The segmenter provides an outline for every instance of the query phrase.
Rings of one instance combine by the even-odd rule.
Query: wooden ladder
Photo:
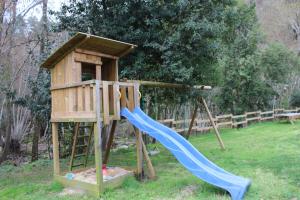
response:
[[[69,167],[69,169],[71,172],[73,168],[77,167],[82,166],[86,167],[87,165],[89,152],[90,150],[91,139],[93,134],[93,123],[82,123],[78,122],[75,124],[73,142],[71,157]],[[83,163],[79,163],[75,164],[75,160],[78,158],[83,158],[81,157],[85,157]],[[87,132],[86,129],[90,129]]]

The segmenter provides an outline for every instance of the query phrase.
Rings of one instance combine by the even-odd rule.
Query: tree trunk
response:
[[[3,24],[4,15],[5,7],[5,0],[0,0],[0,43],[2,38],[2,34],[3,28],[2,30]]]
[[[48,23],[47,12],[48,0],[43,0],[42,9],[42,20],[41,18],[42,24],[42,31],[40,43],[40,54],[42,58],[44,57],[46,53],[46,48],[45,50],[48,40]],[[32,141],[32,159],[30,160],[34,161],[38,160],[38,156],[39,150],[38,148],[39,138],[42,132],[42,127],[41,123],[40,125],[41,121],[37,119],[40,117],[36,116],[35,118],[34,127],[34,131]],[[39,76],[41,72],[40,70],[38,76]]]
[[[47,12],[48,0],[43,0],[42,11],[42,31],[41,38],[40,49],[40,53],[42,56],[46,56],[44,55],[46,51],[45,50],[46,45],[48,41],[48,23]]]
[[[12,14],[11,25],[10,25],[8,33],[9,33],[9,43],[11,49],[13,45],[13,40],[14,36],[13,36],[14,34],[16,22],[17,10],[17,0],[13,0],[12,3],[12,9],[11,7],[12,11],[11,9]]]
[[[7,159],[7,155],[8,156],[10,152],[11,136],[11,127],[12,119],[11,104],[11,100],[10,98],[9,103],[7,103],[7,120],[8,118],[7,124],[5,136],[4,145],[3,151],[1,156],[0,157],[0,164]]]
[[[10,151],[10,147],[11,135],[11,131],[8,131],[7,129],[5,137],[5,141],[4,148],[2,154],[0,158],[0,164],[7,159],[8,154],[9,156]],[[8,127],[10,127],[9,125]]]
[[[34,131],[32,141],[32,156],[31,161],[35,161],[38,160],[38,154],[39,150],[38,148],[39,138],[41,130],[40,124],[39,124],[37,120],[35,120],[34,125]]]

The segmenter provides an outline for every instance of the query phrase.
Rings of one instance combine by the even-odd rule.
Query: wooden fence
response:
[[[272,120],[276,118],[278,114],[287,113],[296,113],[300,112],[300,108],[291,109],[287,110],[283,109],[275,109],[270,111],[266,111],[262,112],[262,111],[247,112],[241,115],[231,115],[233,114],[219,115],[215,116],[213,119],[216,124],[218,128],[240,128],[245,127],[249,124],[264,121]],[[170,119],[158,120],[160,122],[173,129],[179,133],[183,133],[188,131],[191,119],[180,120]],[[209,131],[213,128],[211,123],[209,119],[204,119],[196,118],[193,125],[192,130],[194,132],[205,132]]]

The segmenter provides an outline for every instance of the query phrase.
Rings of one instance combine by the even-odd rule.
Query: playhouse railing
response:
[[[52,113],[51,118],[52,122],[63,122],[67,120],[70,121],[92,121],[96,118],[95,113],[96,108],[95,99],[96,88],[95,81],[91,80],[92,81],[86,81],[78,83],[64,85],[60,86],[56,86],[51,88],[52,102]]]
[[[120,112],[121,100],[125,102],[125,106],[132,108],[137,104],[138,98],[138,93],[137,93],[139,85],[138,83],[125,82],[111,81],[99,81],[98,87],[96,83],[97,80],[92,80],[88,81],[85,81],[78,83],[52,87],[51,89],[52,97],[54,97],[52,101],[52,109],[51,122],[63,122],[68,121],[81,122],[96,121],[96,108],[97,103],[100,103],[101,120],[103,120],[104,124],[109,124],[110,120],[120,120]],[[96,101],[96,91],[100,89],[100,100]],[[120,98],[123,96],[123,99]]]
[[[101,80],[100,91],[101,89],[102,99],[102,104],[103,112],[104,124],[108,125],[111,119],[112,120],[119,120],[120,118],[120,107],[127,107],[132,110],[135,106],[139,105],[139,92],[138,94],[139,85],[138,83],[126,82],[103,81],[102,82]]]

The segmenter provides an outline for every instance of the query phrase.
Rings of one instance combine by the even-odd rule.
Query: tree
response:
[[[49,99],[49,93],[44,91],[47,91],[50,86],[49,83],[49,74],[43,69],[39,69],[37,78],[36,82],[32,83],[31,87],[32,91],[32,99],[29,106],[34,114],[34,130],[32,142],[32,161],[38,160],[38,149],[39,137],[44,134],[48,127],[48,120],[50,116],[49,113],[50,108],[46,108],[50,104]],[[42,7],[42,14],[43,12],[41,23],[42,21],[42,27],[40,43],[40,60],[43,60],[47,54],[46,48],[48,40],[48,21],[47,12],[48,0],[43,0]]]
[[[294,91],[294,93],[292,95],[290,104],[292,105],[290,106],[296,107],[300,107],[300,91],[298,90],[299,91]]]
[[[258,30],[258,26],[255,11],[255,5],[242,5],[239,7],[233,8],[226,13],[225,19],[227,26],[223,35],[223,52],[220,56],[220,60],[219,64],[224,76],[221,84],[222,88],[219,98],[219,104],[223,111],[229,111],[230,113],[239,114],[251,110],[263,109],[268,106],[273,93],[271,89],[263,78],[262,69],[259,63],[258,45],[261,40],[260,32]]]
[[[73,0],[67,5],[63,5],[61,11],[56,14],[59,20],[59,24],[56,30],[67,30],[71,32],[77,31],[88,32],[89,29],[93,35],[94,34],[133,43],[138,45],[137,51],[121,61],[121,76],[123,77],[139,79],[154,80],[192,84],[207,83],[213,83],[215,79],[215,73],[214,66],[217,60],[216,57],[219,45],[219,37],[223,27],[223,15],[227,6],[233,6],[235,1],[202,1],[196,0],[186,1],[173,0],[165,1],[139,1],[135,0],[91,1],[93,0],[77,1]]]
[[[277,98],[277,106],[281,107],[284,106],[288,107],[289,102],[291,101],[291,97],[293,93],[296,89],[300,87],[300,60],[296,53],[288,49],[281,44],[275,43],[269,45],[261,51],[259,65],[262,67],[265,81],[268,83],[277,94],[278,98]]]
[[[4,16],[5,10],[5,0],[0,0],[0,42],[2,39],[3,23]]]
[[[39,24],[37,20],[32,17],[25,21],[24,16],[33,8],[42,2],[39,0],[31,0],[29,6],[25,5],[27,1],[15,1],[1,1],[0,3],[3,3],[3,20],[0,24],[1,28],[0,54],[2,59],[0,59],[0,77],[1,81],[0,100],[1,105],[0,108],[0,131],[2,146],[4,146],[4,151],[0,152],[0,162],[4,161],[10,151],[18,150],[21,143],[25,135],[29,133],[31,128],[31,113],[22,100],[29,93],[28,84],[29,77],[36,77],[37,73],[36,61],[38,57],[38,53],[37,48],[40,41],[38,36],[39,30]],[[34,30],[31,22],[35,23]]]
[[[7,111],[6,110],[7,116],[7,124],[5,133],[6,133],[4,137],[5,137],[5,142],[2,154],[0,157],[0,163],[2,163],[7,157],[10,151],[11,138],[12,132],[11,133],[12,128],[11,124],[13,120],[12,116],[12,112],[11,107],[12,109],[12,104],[13,96],[11,91],[9,91],[6,93],[8,101],[6,101]],[[14,0],[10,8],[11,9],[10,14],[11,12],[11,23],[8,25],[10,25],[7,29],[8,34],[10,35],[8,44],[9,46],[9,48],[11,48],[13,44],[13,40],[12,40],[15,28],[17,11],[16,12],[17,2],[18,1]],[[1,122],[2,112],[3,114],[3,109],[1,109],[0,120]],[[4,8],[6,4],[6,2],[1,2]],[[10,52],[8,52],[8,57],[10,54]]]

